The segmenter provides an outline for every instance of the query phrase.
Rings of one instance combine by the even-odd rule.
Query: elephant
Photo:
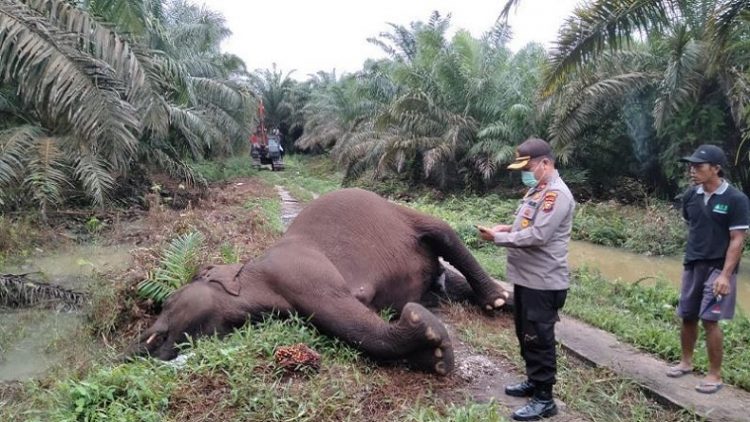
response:
[[[325,194],[307,204],[278,241],[261,256],[244,264],[214,265],[203,268],[193,280],[176,291],[166,300],[156,321],[130,346],[128,355],[150,355],[166,361],[178,355],[177,345],[186,341],[187,336],[224,335],[250,321],[256,321],[271,313],[283,316],[294,313],[308,319],[322,333],[339,338],[376,360],[404,360],[415,369],[442,375],[448,374],[454,367],[453,347],[446,326],[420,302],[443,281],[447,284],[443,290],[470,296],[482,309],[492,312],[505,304],[510,294],[483,270],[452,228],[442,220],[387,200],[370,191],[350,187]],[[387,308],[394,310],[398,319],[386,322],[378,312]],[[439,257],[453,266],[464,276],[445,271]]]

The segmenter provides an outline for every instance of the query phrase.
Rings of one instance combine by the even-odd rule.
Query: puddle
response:
[[[41,376],[62,360],[57,347],[64,347],[66,340],[74,336],[83,319],[79,312],[60,313],[53,310],[31,309],[22,309],[18,310],[0,309],[0,381],[24,380]],[[28,258],[22,264],[0,268],[0,273],[13,273],[17,274],[39,272],[42,279],[49,283],[73,290],[84,291],[98,273],[125,269],[130,265],[131,259],[129,251],[132,247],[127,245],[109,246],[83,245],[70,248],[66,251],[52,255]]]
[[[95,274],[109,271],[126,269],[130,263],[130,256],[129,251],[133,247],[128,245],[105,246],[89,245],[83,245],[71,248],[67,251],[51,255],[27,258],[23,263],[3,268],[0,272],[17,274],[24,273],[38,272],[42,273],[46,281],[70,289],[80,289],[88,285]]]
[[[683,270],[682,257],[647,256],[630,252],[626,250],[598,245],[580,241],[570,241],[569,260],[572,267],[586,266],[590,268],[598,269],[604,277],[610,280],[620,280],[624,282],[632,283],[642,279],[644,284],[653,284],[658,279],[662,279],[679,289]],[[750,311],[750,261],[744,259],[740,266],[737,281],[737,307],[746,312]]]
[[[54,350],[54,344],[62,338],[69,338],[74,335],[80,322],[81,317],[73,313],[59,313],[47,311],[29,310],[24,310],[10,313],[0,314],[0,342],[9,336],[20,337],[6,345],[0,344],[0,381],[25,380],[43,375],[52,367],[60,361]],[[23,331],[19,336],[17,330]]]

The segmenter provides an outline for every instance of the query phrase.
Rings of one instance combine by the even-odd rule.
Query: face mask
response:
[[[524,185],[530,188],[532,188],[536,186],[538,182],[535,177],[533,172],[531,171],[522,171],[522,181]]]
[[[526,186],[530,188],[536,187],[538,183],[538,181],[535,176],[534,172],[541,162],[540,162],[532,169],[528,171],[522,171],[522,183]]]

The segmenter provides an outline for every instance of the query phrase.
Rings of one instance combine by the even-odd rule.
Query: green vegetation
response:
[[[191,167],[196,175],[211,183],[226,181],[241,177],[250,177],[258,174],[258,171],[251,167],[249,152],[248,154],[232,156],[225,159],[219,159],[208,161],[204,161],[191,164]]]
[[[45,239],[42,231],[39,227],[39,217],[33,213],[29,213],[25,215],[15,218],[0,214],[0,272],[9,258],[15,258],[15,259],[29,255],[35,245],[39,244]],[[48,242],[52,239],[46,238]]]
[[[263,216],[264,220],[268,226],[268,231],[279,234],[283,233],[284,229],[281,217],[281,202],[276,198],[254,198],[246,202],[244,206],[247,209],[257,210]]]
[[[269,319],[257,325],[249,325],[222,340],[204,338],[194,344],[183,368],[173,367],[154,360],[140,360],[129,364],[95,366],[88,374],[77,376],[56,384],[50,389],[32,389],[23,402],[4,406],[0,410],[3,420],[83,420],[92,421],[119,420],[177,421],[202,416],[230,420],[280,421],[293,419],[303,421],[338,420],[368,420],[372,419],[425,421],[472,420],[473,415],[492,415],[497,407],[472,404],[447,406],[433,394],[437,382],[426,379],[411,388],[409,397],[389,396],[392,380],[387,371],[373,371],[373,364],[339,341],[319,334],[312,326],[297,317],[285,320]],[[319,373],[288,374],[274,363],[273,353],[278,346],[305,343],[321,354],[322,361]],[[198,406],[179,406],[194,401]]]
[[[687,235],[687,228],[679,211],[666,204],[655,202],[646,207],[624,206],[612,202],[600,203],[586,203],[578,205],[574,222],[572,237],[577,240],[583,240],[602,245],[624,248],[639,253],[646,253],[652,255],[678,255],[684,252]]]
[[[577,9],[561,28],[556,51],[531,44],[514,53],[508,47],[511,31],[502,18],[479,39],[463,30],[450,31],[450,18],[435,12],[427,21],[393,25],[370,41],[386,50],[388,58],[367,61],[361,71],[341,76],[323,71],[300,83],[276,68],[247,73],[240,58],[220,52],[219,45],[230,33],[222,16],[180,0],[99,1],[7,0],[0,7],[0,84],[0,269],[9,258],[26,256],[54,230],[45,230],[55,208],[142,202],[153,173],[166,173],[186,183],[227,181],[237,177],[258,177],[272,185],[283,185],[302,202],[344,185],[370,188],[449,221],[492,275],[504,278],[504,252],[478,240],[473,225],[510,222],[517,203],[505,188],[518,182],[504,168],[519,141],[534,134],[552,141],[566,180],[578,198],[618,201],[580,204],[574,221],[573,238],[650,254],[677,254],[684,248],[685,230],[678,213],[660,201],[671,200],[685,187],[684,170],[676,159],[708,140],[723,146],[734,161],[730,180],[749,191],[750,72],[748,68],[749,8],[746,0],[594,0]],[[78,353],[78,363],[59,370],[63,380],[27,384],[22,397],[8,401],[0,394],[0,420],[183,420],[188,417],[218,420],[500,420],[497,405],[462,404],[439,397],[440,383],[428,379],[402,398],[389,394],[400,381],[395,371],[378,371],[351,349],[320,335],[302,320],[294,319],[245,327],[225,341],[198,340],[184,371],[147,360],[114,366],[101,360],[91,369],[92,352]],[[589,271],[578,271],[566,311],[666,359],[675,360],[679,351],[674,288],[610,284]],[[583,368],[562,358],[560,376],[561,397],[574,409],[596,420],[685,420],[692,415],[672,414],[648,401],[632,383],[605,371]],[[287,154],[285,172],[254,171],[245,152],[248,134],[255,125],[255,97],[264,99],[268,127],[281,130],[286,151],[305,150],[324,156],[313,160]],[[160,267],[139,286],[141,294],[159,301],[192,277],[199,262],[197,231],[167,248]],[[128,300],[102,277],[95,289],[82,344],[113,334]],[[748,319],[742,316],[725,325],[726,380],[749,390]],[[302,341],[322,351],[324,364],[318,375],[284,373],[271,361],[274,346]],[[519,361],[512,332],[470,322],[457,328],[478,349]],[[245,204],[277,235],[283,230],[278,199],[254,198]],[[38,317],[29,312],[0,332],[0,351],[20,338],[23,324]],[[227,242],[216,251],[224,262],[237,262],[244,251]],[[82,229],[99,237],[110,222],[88,215]],[[700,344],[695,366],[705,370],[706,359]],[[55,351],[63,341],[54,337],[47,348]],[[505,14],[520,0],[508,0]]]
[[[659,282],[655,286],[633,285],[608,282],[592,271],[581,270],[576,272],[565,308],[565,312],[602,329],[613,333],[623,340],[669,361],[678,361],[681,357],[679,339],[680,322],[675,312],[680,292],[663,282]],[[724,381],[750,391],[750,372],[745,364],[750,358],[750,351],[746,346],[750,341],[750,320],[741,313],[732,320],[721,323],[724,334],[724,364],[722,365]],[[707,371],[707,358],[702,338],[696,348],[694,367],[702,371]]]
[[[559,349],[557,383],[555,387],[556,395],[567,404],[568,408],[593,420],[617,420],[626,421],[639,420],[684,421],[699,420],[687,411],[674,412],[653,402],[633,380],[626,379],[604,368],[593,368],[568,355],[564,350]],[[460,338],[481,353],[502,358],[511,362],[522,372],[524,364],[518,352],[518,342],[512,327],[512,321],[508,321],[499,327],[497,321],[478,314],[476,310],[453,305],[448,312],[457,327]]]
[[[678,211],[665,204],[656,201],[647,208],[620,205],[611,202],[578,204],[571,237],[576,240],[583,240],[598,244],[627,249],[635,252],[656,255],[675,255],[683,252],[686,240],[686,227]],[[459,234],[464,242],[476,251],[480,251],[491,245],[478,239],[474,224],[490,225],[513,222],[518,200],[504,198],[497,195],[477,196],[449,196],[441,200],[437,200],[425,195],[407,204],[417,209],[448,221]]]
[[[284,157],[286,169],[280,172],[263,171],[258,174],[261,179],[272,185],[282,185],[298,200],[304,202],[311,200],[314,195],[319,195],[341,188],[341,175],[336,172],[330,159],[323,157],[310,158],[296,155]]]
[[[111,203],[111,196],[114,192],[123,195],[122,185],[138,188],[149,171],[165,172],[191,183],[196,179],[185,161],[226,155],[245,144],[253,116],[254,104],[249,93],[250,87],[238,77],[246,74],[242,61],[237,56],[221,53],[219,45],[231,34],[222,15],[183,1],[69,1],[61,0],[39,1],[9,0],[0,4],[0,24],[10,36],[0,37],[0,123],[0,205],[1,209],[39,208],[43,215],[50,209],[66,204],[92,203],[99,206]]]
[[[592,272],[582,270],[575,273],[565,312],[616,335],[623,340],[669,361],[680,360],[679,321],[675,313],[678,297],[676,289],[664,283],[651,287],[608,282]],[[653,205],[645,212],[641,209],[603,203],[580,205],[574,221],[574,237],[592,242],[631,249],[638,252],[661,253],[676,253],[684,248],[684,225],[677,212],[661,205]],[[492,196],[459,198],[451,197],[439,202],[423,197],[409,205],[447,221],[453,226],[481,264],[494,277],[505,279],[505,250],[477,239],[475,223],[488,224],[511,220],[517,202]],[[744,389],[750,389],[750,374],[742,363],[750,357],[744,345],[750,343],[750,321],[742,314],[723,325],[725,336],[725,380]],[[696,350],[695,368],[706,371],[707,359],[704,347],[699,344]],[[503,356],[511,356],[515,340],[511,339],[508,349],[503,352]],[[608,406],[614,406],[618,401],[614,401]]]
[[[176,290],[191,280],[195,275],[199,267],[204,238],[203,234],[197,231],[193,231],[176,237],[163,252],[159,267],[138,285],[138,293],[141,297],[152,300],[157,303],[161,303]]]

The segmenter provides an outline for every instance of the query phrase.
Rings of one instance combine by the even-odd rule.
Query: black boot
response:
[[[510,396],[517,397],[530,397],[534,394],[535,388],[535,384],[528,380],[522,382],[517,384],[511,385],[505,387],[505,394]]]
[[[526,405],[516,410],[512,415],[512,420],[523,421],[534,421],[553,416],[557,414],[557,407],[552,396],[551,385],[547,386],[543,386],[535,390],[532,398]]]

